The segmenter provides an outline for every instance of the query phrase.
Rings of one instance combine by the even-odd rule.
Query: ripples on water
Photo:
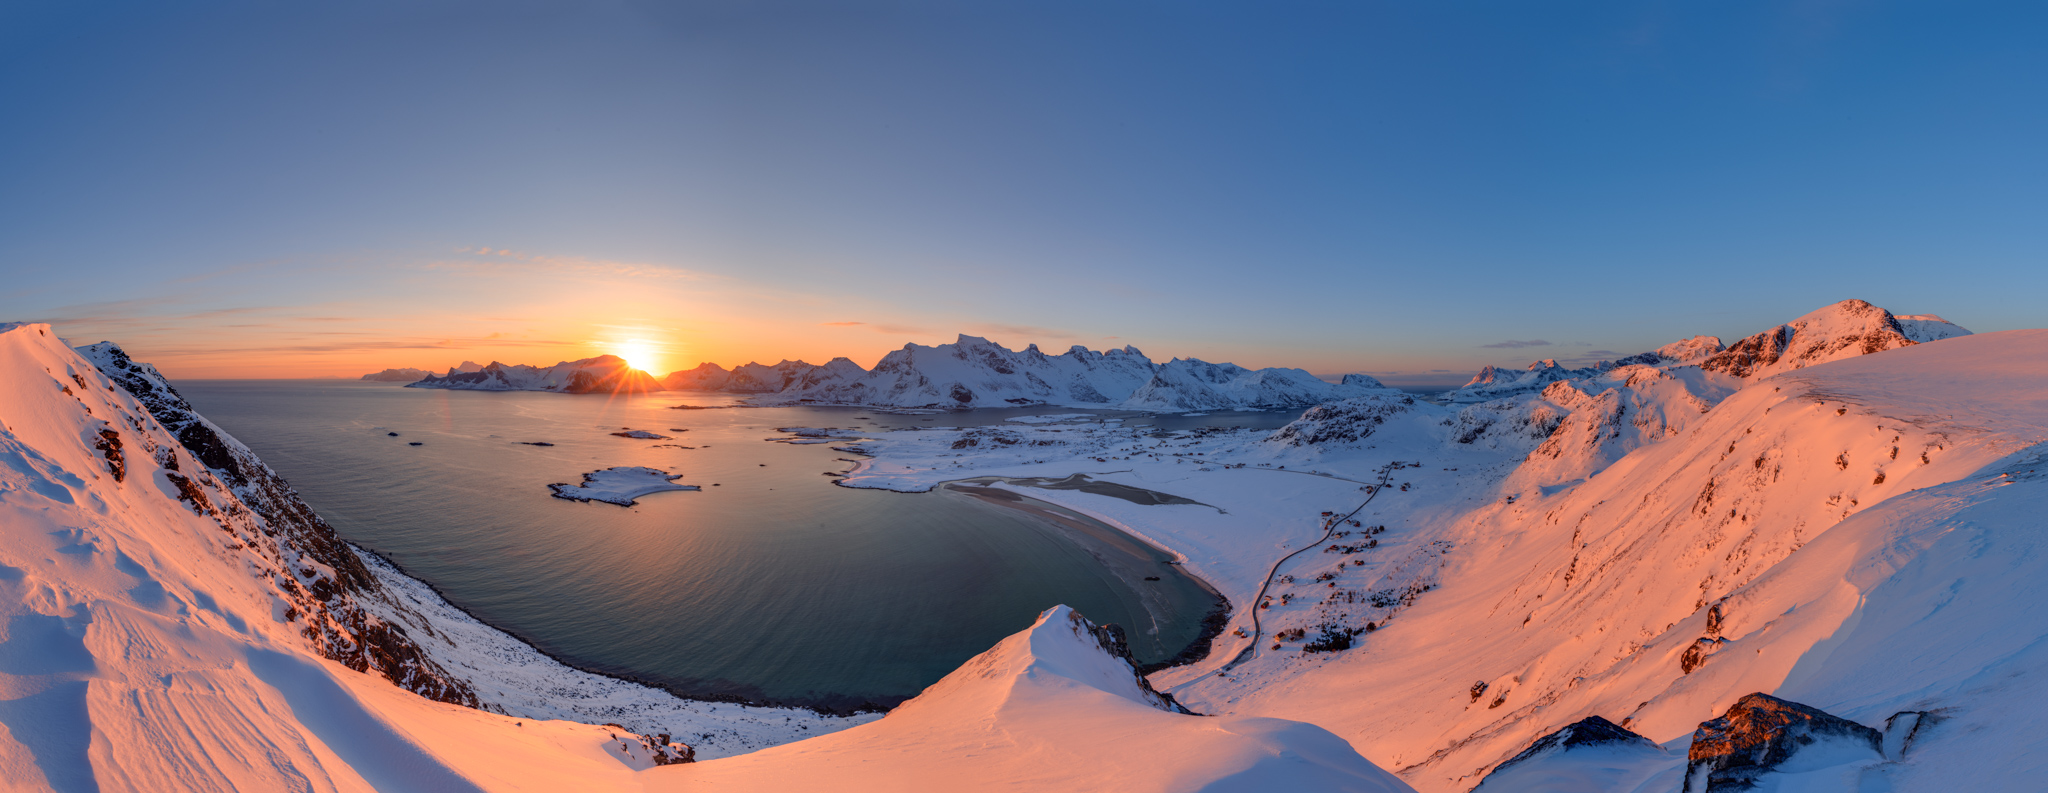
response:
[[[1052,521],[957,490],[904,494],[836,487],[824,473],[852,467],[833,446],[767,443],[782,426],[835,426],[877,430],[986,423],[1048,409],[903,416],[845,408],[670,410],[675,404],[727,405],[725,397],[668,393],[634,397],[409,389],[381,383],[328,381],[190,381],[177,385],[201,412],[252,447],[347,538],[388,557],[475,615],[578,667],[646,680],[682,693],[842,707],[900,702],[1032,620],[1042,609],[1064,602],[1096,621],[1125,625],[1140,663],[1171,658],[1195,639],[1215,596],[1165,562],[1167,555],[1081,517]],[[584,472],[625,464],[664,468],[704,491],[653,493],[631,508],[551,498],[546,484],[578,481]],[[1159,427],[1285,423],[1283,413],[1132,419]],[[673,436],[671,441],[634,440],[607,434],[631,427]]]

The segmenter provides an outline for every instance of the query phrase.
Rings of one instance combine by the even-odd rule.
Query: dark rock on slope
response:
[[[1688,754],[1685,793],[1716,793],[1747,790],[1754,786],[1756,778],[1778,768],[1797,755],[1825,742],[1841,742],[1868,751],[1874,760],[1882,757],[1882,735],[1872,728],[1840,718],[1808,706],[1756,692],[1737,701],[1723,716],[1701,724],[1694,734]]]

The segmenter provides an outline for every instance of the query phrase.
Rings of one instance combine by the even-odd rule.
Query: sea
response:
[[[681,695],[839,709],[894,706],[1058,604],[1067,604],[1095,622],[1120,625],[1139,664],[1173,659],[1201,637],[1203,620],[1223,605],[1216,592],[1172,563],[1173,555],[1079,514],[1031,499],[997,497],[968,483],[908,494],[838,486],[834,474],[850,470],[858,458],[835,443],[789,445],[779,427],[835,427],[867,433],[1003,423],[1010,418],[1078,410],[1045,407],[916,414],[838,407],[739,407],[730,395],[677,392],[631,395],[451,391],[342,380],[192,380],[174,384],[201,413],[251,447],[348,541],[388,559],[471,614],[572,666],[658,685]],[[616,465],[657,467],[702,490],[652,493],[630,507],[553,498],[548,486]],[[1180,416],[1101,412],[1141,431],[1164,433],[1206,426],[1279,427],[1299,411]],[[611,434],[643,429],[668,439],[634,439]]]

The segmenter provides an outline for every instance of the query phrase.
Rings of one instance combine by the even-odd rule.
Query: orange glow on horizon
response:
[[[641,339],[629,339],[613,348],[611,353],[625,360],[628,366],[637,370],[658,376],[657,368],[662,362],[659,354],[655,349],[653,344]]]

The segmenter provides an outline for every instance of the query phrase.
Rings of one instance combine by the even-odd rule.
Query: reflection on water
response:
[[[347,538],[388,557],[474,614],[577,666],[654,682],[680,692],[836,706],[898,703],[1060,602],[1094,619],[1126,625],[1140,663],[1172,657],[1195,639],[1215,597],[1156,550],[1086,518],[1030,500],[992,501],[987,488],[943,488],[911,495],[835,487],[825,474],[852,467],[836,446],[763,443],[784,426],[839,426],[874,430],[997,422],[1030,409],[910,416],[842,408],[670,410],[678,402],[718,406],[725,398],[668,394],[632,397],[441,391],[348,381],[190,381],[178,386],[200,411],[256,450]],[[631,508],[550,498],[546,487],[607,466],[662,467],[703,491],[653,493]],[[1130,424],[1278,426],[1288,414],[1155,418],[1132,416]],[[611,435],[627,429],[651,430],[673,440],[644,440]]]

